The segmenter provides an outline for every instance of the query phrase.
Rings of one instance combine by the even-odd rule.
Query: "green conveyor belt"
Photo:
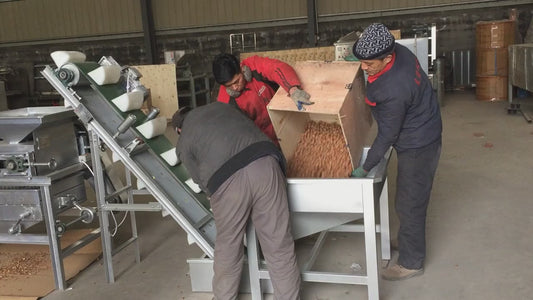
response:
[[[111,100],[125,93],[125,88],[117,84],[99,85],[92,80],[88,73],[101,66],[95,62],[87,62],[85,63],[79,63],[75,64],[83,75],[88,79],[94,89],[96,89],[109,103],[116,113],[125,118],[130,114],[135,115],[137,120],[131,128],[136,132],[138,136],[144,140],[144,141],[153,152],[158,155],[173,148],[175,146],[163,135],[162,135],[149,139],[147,139],[134,128],[140,125],[144,122],[146,115],[139,109],[126,112],[123,112],[116,107]],[[167,167],[180,181],[184,182],[190,178],[187,171],[183,165],[179,164],[175,166],[171,166],[164,162]],[[209,202],[204,193],[196,194],[196,197],[207,209],[211,208]]]

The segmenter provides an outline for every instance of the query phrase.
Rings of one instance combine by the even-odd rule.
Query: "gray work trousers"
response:
[[[266,156],[256,160],[238,171],[225,181],[212,196],[210,201],[217,230],[215,245],[213,289],[216,300],[230,300],[237,299],[241,274],[243,267],[244,249],[243,240],[249,218],[253,222],[270,275],[274,290],[275,299],[282,300],[290,300],[299,299],[300,281],[300,275],[295,256],[294,243],[291,232],[290,216],[288,207],[286,181],[277,160],[271,156]]]
[[[395,207],[399,220],[400,225],[398,233],[398,245],[399,253],[398,264],[408,269],[418,269],[423,268],[426,254],[425,228],[426,220],[426,215],[434,178],[441,152],[441,141],[439,141],[419,149],[410,149],[397,152],[398,160],[398,165],[397,186]]]

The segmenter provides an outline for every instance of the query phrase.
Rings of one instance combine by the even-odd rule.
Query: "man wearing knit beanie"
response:
[[[387,280],[401,280],[423,274],[426,251],[425,230],[426,214],[434,177],[440,156],[442,124],[439,107],[435,93],[427,76],[421,68],[416,56],[403,46],[396,43],[394,37],[384,25],[375,23],[367,27],[353,46],[353,53],[360,61],[361,67],[368,75],[365,101],[371,108],[372,114],[378,125],[378,133],[363,164],[352,172],[352,177],[365,177],[370,169],[377,165],[388,149],[392,146],[397,151],[398,165],[395,207],[400,223],[397,240],[399,255],[397,263],[382,271],[382,277]]]

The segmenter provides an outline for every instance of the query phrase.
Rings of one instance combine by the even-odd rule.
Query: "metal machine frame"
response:
[[[74,66],[73,70],[80,70],[78,76],[88,80],[91,86],[70,86],[61,81],[54,70],[48,66],[42,71],[43,75],[64,98],[66,102],[72,107],[89,132],[95,180],[95,188],[102,231],[103,258],[107,281],[114,282],[112,255],[137,239],[134,216],[132,220],[133,237],[118,249],[112,250],[109,228],[109,212],[118,210],[139,211],[158,211],[163,209],[170,214],[208,256],[213,257],[215,232],[212,214],[196,199],[202,195],[196,195],[175,175],[182,170],[173,170],[150,148],[146,147],[137,152],[130,152],[127,146],[128,142],[137,138],[141,135],[133,128],[129,128],[117,138],[113,133],[124,118],[111,104],[110,100],[125,92],[117,85],[100,87],[89,78],[86,73],[98,67],[97,63],[87,63]],[[105,146],[118,156],[124,165],[126,170],[145,183],[148,192],[154,196],[160,205],[144,204],[133,204],[131,184],[127,187],[129,195],[127,204],[110,204],[106,202],[106,192],[104,186],[102,167],[96,153],[101,145]],[[144,115],[140,110],[136,112],[140,120]],[[137,261],[141,260],[137,251]],[[169,142],[159,141],[159,144]]]
[[[292,231],[295,240],[318,232],[318,237],[307,262],[300,267],[303,281],[329,283],[363,285],[368,286],[368,299],[379,299],[378,260],[377,251],[380,250],[382,262],[391,260],[388,197],[388,189],[387,168],[392,150],[391,148],[378,165],[370,171],[367,178],[331,179],[288,179],[289,206],[291,211]],[[312,269],[329,232],[345,232],[354,233],[363,232],[365,237],[366,275],[360,275],[330,272],[319,272]],[[265,267],[266,263],[261,259],[254,226],[250,224],[247,229],[247,255],[248,273],[243,273],[240,290],[246,293],[251,292],[253,300],[263,299],[263,293],[272,293],[269,274]],[[211,279],[213,275],[213,260],[208,258],[188,259],[192,287],[193,291],[202,292],[212,291]],[[377,248],[376,233],[380,233],[380,248]],[[362,162],[366,157],[368,148],[364,148]],[[363,224],[352,224],[357,220],[363,220]],[[376,210],[379,210],[379,220],[375,219]],[[330,199],[335,201],[326,201]]]
[[[75,127],[75,115],[71,110],[55,107],[36,107],[0,112],[0,121],[2,128],[0,151],[0,201],[2,208],[0,215],[0,244],[19,244],[48,245],[56,289],[65,289],[65,275],[63,259],[99,237],[99,229],[93,230],[68,247],[61,249],[60,239],[66,228],[78,222],[92,223],[94,211],[79,204],[86,200],[84,181],[84,166],[79,159],[79,142]],[[79,208],[80,215],[67,223],[62,222],[63,217],[71,216],[72,208]],[[25,230],[39,223],[44,222],[44,230],[39,229],[30,231]],[[55,133],[58,129],[61,133]]]
[[[520,112],[524,118],[528,123],[532,123],[532,119],[530,115],[522,110],[520,103],[515,103],[513,96],[513,86],[519,87],[533,93],[533,44],[517,44],[509,46],[509,60],[508,67],[509,65],[508,88],[508,103],[509,101],[508,113],[513,113]]]
[[[116,111],[110,100],[124,93],[119,86],[98,86],[85,74],[99,66],[98,64],[75,64],[75,69],[90,82],[90,86],[70,86],[61,81],[54,70],[48,67],[42,72],[44,76],[74,109],[89,131],[95,175],[95,187],[100,214],[102,241],[104,255],[103,259],[108,282],[114,282],[111,241],[109,230],[108,212],[112,210],[132,210],[157,211],[162,209],[170,214],[206,254],[208,260],[214,257],[214,242],[216,234],[212,213],[201,203],[203,194],[196,194],[185,184],[188,174],[182,175],[183,166],[170,167],[162,161],[151,141],[145,140],[150,146],[135,152],[128,151],[127,143],[141,136],[134,128],[130,128],[118,136],[113,134],[118,126],[127,116]],[[316,233],[337,230],[353,232],[364,231],[367,263],[367,276],[313,272],[309,271],[314,261],[309,262],[303,273],[303,279],[308,281],[337,283],[364,284],[368,285],[370,299],[377,299],[379,295],[376,244],[376,232],[381,232],[382,259],[390,260],[386,170],[390,156],[390,151],[379,165],[370,171],[368,178],[326,179],[288,179],[289,204],[293,217],[293,234],[296,239]],[[103,144],[117,155],[124,165],[126,170],[145,183],[148,192],[154,196],[160,204],[133,204],[133,200],[128,200],[128,204],[107,204],[100,160],[96,157],[97,149]],[[249,247],[250,273],[253,299],[261,299],[261,280],[268,278],[268,272],[259,268],[259,261],[254,230],[249,229]],[[376,198],[380,200],[380,224],[377,226],[374,218]],[[363,217],[364,225],[360,226],[346,224],[359,219]],[[336,204],[331,206],[326,200],[333,196]],[[129,182],[127,188],[130,197],[133,193]],[[203,276],[201,280],[210,282],[210,276]],[[137,119],[141,120],[145,115],[139,111]],[[321,245],[316,245],[314,252],[318,253]],[[132,222],[132,227],[135,237],[136,231]],[[326,233],[321,233],[323,242]]]
[[[306,217],[313,223],[319,223],[324,214],[332,213],[341,213],[359,216],[363,214],[363,225],[345,224],[324,230],[320,234],[312,250],[311,257],[301,269],[302,281],[312,282],[364,285],[368,286],[368,299],[379,299],[377,244],[376,239],[376,233],[380,232],[381,244],[381,260],[390,260],[390,236],[389,225],[388,192],[386,170],[390,155],[390,150],[387,155],[368,178],[354,179],[333,179],[329,180],[313,179],[288,179],[289,199],[299,199],[308,203],[300,206],[289,200],[292,214],[293,224],[300,222],[299,217]],[[366,275],[360,275],[312,271],[313,266],[328,232],[364,232],[365,242],[366,268]],[[257,300],[263,299],[263,293],[261,281],[270,279],[268,271],[262,267],[266,264],[261,263],[257,237],[253,225],[247,229],[248,261],[252,299]],[[308,185],[313,185],[313,191],[322,189],[340,198],[351,198],[351,205],[341,212],[334,207],[330,211],[321,206],[318,214],[313,206],[317,201],[328,202],[320,195],[313,199],[306,190]],[[380,213],[379,224],[375,219],[376,203]]]
[[[46,176],[35,176],[31,178],[0,178],[0,186],[34,188],[39,189],[41,197],[41,203],[43,210],[43,218],[45,223],[47,234],[37,234],[21,233],[14,235],[4,233],[0,233],[0,243],[28,244],[41,245],[49,245],[51,258],[52,268],[54,273],[55,285],[57,289],[64,290],[66,287],[63,263],[63,259],[85,246],[100,236],[100,229],[96,229],[75,243],[64,249],[60,248],[60,237],[56,227],[56,221],[57,217],[52,206],[52,201],[50,189],[53,180],[65,177],[80,171],[84,168],[81,164],[59,170]]]

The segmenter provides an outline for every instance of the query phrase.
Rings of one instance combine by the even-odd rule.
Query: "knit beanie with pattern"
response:
[[[353,53],[355,57],[361,60],[369,60],[377,58],[385,54],[391,53],[394,49],[395,43],[395,39],[386,26],[379,23],[375,23],[368,26],[363,32],[359,38],[355,43],[353,47]]]

